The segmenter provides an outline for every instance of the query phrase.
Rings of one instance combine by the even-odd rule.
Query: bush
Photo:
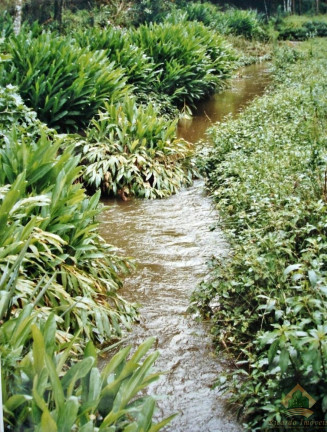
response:
[[[185,10],[187,14],[188,20],[193,21],[198,21],[209,27],[214,27],[217,29],[220,27],[216,25],[221,21],[222,15],[219,10],[217,6],[207,2],[201,3],[190,2],[186,4]]]
[[[185,104],[192,106],[197,101],[205,97],[217,89],[229,75],[234,66],[235,58],[232,51],[217,33],[207,28],[202,23],[191,22],[174,24],[168,23],[144,25],[135,30],[132,34],[133,41],[145,51],[148,56],[152,58],[156,66],[157,76],[155,87],[157,92],[168,95],[174,105],[181,107]]]
[[[83,48],[87,48],[92,51],[99,50],[104,50],[109,61],[114,63],[117,67],[122,68],[124,73],[127,78],[127,83],[133,85],[136,93],[145,92],[149,92],[153,88],[153,84],[156,78],[155,67],[151,58],[146,55],[143,49],[134,45],[130,39],[129,34],[126,30],[122,30],[114,27],[107,27],[103,29],[95,28],[81,31],[75,34],[74,37],[78,44]]]
[[[265,32],[262,25],[262,21],[260,16],[257,12],[252,10],[248,10],[230,9],[224,13],[222,19],[226,20],[228,33],[239,36],[243,36],[249,39],[265,39],[266,37]]]
[[[86,184],[92,189],[100,187],[105,194],[115,195],[120,194],[124,199],[127,195],[149,198],[164,197],[176,192],[182,185],[189,184],[192,180],[192,165],[190,159],[192,152],[189,144],[182,140],[176,139],[176,121],[168,121],[165,117],[160,117],[152,105],[138,107],[133,99],[128,99],[123,104],[115,105],[105,104],[106,111],[100,113],[99,117],[93,120],[91,125],[86,134],[86,141],[79,140],[75,150],[82,155],[82,163],[86,165],[82,176]]]
[[[286,17],[275,25],[279,34],[279,38],[285,40],[305,40],[309,38],[316,37],[327,37],[327,19],[323,16],[319,17],[315,17],[301,16],[291,15],[293,16]]]
[[[138,348],[128,361],[127,357],[132,347],[128,346],[114,355],[101,372],[97,367],[97,358],[94,346],[89,342],[83,353],[83,357],[77,363],[71,352],[72,343],[67,345],[55,343],[56,323],[53,313],[46,321],[36,324],[36,315],[32,307],[26,306],[17,317],[5,322],[0,329],[0,349],[2,365],[3,399],[4,420],[6,431],[43,432],[54,431],[69,432],[73,429],[86,432],[95,432],[101,430],[109,430],[117,431],[127,428],[132,431],[154,432],[163,428],[173,417],[168,418],[157,424],[153,424],[152,419],[155,403],[151,396],[136,395],[143,389],[159,377],[157,373],[150,373],[159,352],[147,353],[155,339],[149,339]]]
[[[122,329],[129,325],[135,314],[135,309],[119,297],[117,291],[121,285],[118,272],[127,271],[127,263],[115,255],[113,248],[106,244],[98,234],[95,218],[100,212],[98,205],[99,193],[90,198],[86,196],[78,181],[80,175],[79,158],[73,155],[71,147],[67,147],[63,154],[58,151],[64,141],[36,120],[36,115],[24,106],[20,97],[16,95],[11,87],[0,91],[0,134],[0,268],[3,274],[8,274],[8,263],[13,263],[21,252],[28,239],[32,236],[23,262],[20,266],[15,290],[8,311],[21,308],[38,297],[42,285],[48,285],[39,302],[41,315],[48,315],[50,309],[55,313],[59,328],[73,333],[81,330],[87,338],[107,343],[121,335]]]
[[[230,376],[229,387],[246,418],[247,431],[260,431],[269,426],[271,422],[279,422],[287,419],[281,400],[298,382],[317,402],[314,408],[316,421],[326,418],[326,368],[327,364],[326,311],[326,255],[327,251],[326,212],[327,191],[326,186],[326,107],[325,89],[327,81],[326,44],[320,41],[310,47],[307,55],[293,55],[282,53],[283,68],[276,71],[277,87],[275,91],[257,100],[236,119],[213,128],[210,133],[214,146],[206,166],[209,183],[220,213],[225,220],[224,226],[234,251],[227,262],[212,262],[211,280],[203,282],[193,300],[206,316],[212,319],[212,332],[216,341],[236,358],[235,370]],[[222,384],[227,377],[221,377]]]
[[[91,52],[87,49],[78,48],[70,39],[58,37],[50,33],[44,33],[34,39],[30,33],[23,32],[17,37],[13,37],[8,41],[7,48],[12,57],[11,62],[7,62],[2,68],[2,84],[17,84],[20,93],[27,105],[33,108],[37,113],[39,118],[49,126],[62,131],[69,131],[84,128],[102,105],[105,100],[117,101],[130,92],[122,69],[109,62],[104,51]]]
[[[244,10],[233,8],[228,9],[225,11],[220,11],[219,8],[211,3],[204,3],[190,2],[185,6],[186,16],[186,20],[203,22],[205,25],[214,29],[222,34],[230,34],[238,36],[243,36],[248,39],[267,39],[266,31],[265,31],[262,18],[256,11],[250,10]]]

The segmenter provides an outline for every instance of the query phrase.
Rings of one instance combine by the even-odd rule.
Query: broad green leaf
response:
[[[45,410],[42,415],[41,420],[41,425],[40,432],[59,432],[56,423],[48,410]]]

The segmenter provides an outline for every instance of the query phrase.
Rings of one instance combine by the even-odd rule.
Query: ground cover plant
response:
[[[221,377],[220,384],[229,388],[234,394],[233,398],[242,412],[247,430],[260,431],[271,424],[285,420],[285,409],[281,402],[284,396],[298,383],[317,401],[313,409],[313,420],[325,420],[327,411],[326,374],[327,361],[326,290],[326,213],[327,191],[326,169],[327,155],[326,118],[327,109],[325,94],[327,82],[326,40],[316,40],[301,50],[282,49],[276,57],[276,89],[256,101],[237,118],[212,128],[210,132],[213,148],[205,166],[209,186],[215,198],[223,226],[232,246],[231,256],[226,262],[212,260],[211,280],[203,281],[192,301],[212,323],[212,333],[218,345],[233,356],[235,371],[227,377]]]

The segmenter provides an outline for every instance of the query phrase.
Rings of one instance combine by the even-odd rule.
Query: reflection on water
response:
[[[178,126],[178,136],[194,143],[205,136],[206,129],[216,122],[221,121],[229,114],[234,116],[248,103],[255,97],[261,95],[269,82],[269,70],[266,64],[254,64],[240,70],[237,78],[232,81],[232,86],[221,93],[213,95],[210,99],[199,104],[196,111],[191,119],[180,119]]]
[[[222,256],[227,255],[227,246],[220,230],[210,231],[210,226],[217,221],[217,215],[213,209],[211,201],[205,194],[202,181],[197,181],[193,187],[183,190],[176,195],[167,199],[149,201],[133,199],[129,201],[107,200],[103,203],[109,206],[102,216],[101,233],[106,240],[117,247],[122,255],[135,257],[138,267],[135,273],[126,279],[122,295],[127,299],[141,304],[141,322],[134,326],[129,338],[130,343],[137,345],[150,336],[157,336],[157,347],[161,354],[156,364],[157,370],[168,371],[159,381],[151,385],[149,393],[157,396],[159,408],[157,418],[165,417],[175,412],[180,413],[165,430],[172,432],[240,432],[242,428],[225,408],[224,399],[217,390],[210,389],[219,372],[225,368],[224,359],[215,357],[211,347],[211,341],[203,324],[195,322],[186,313],[189,303],[189,296],[207,273],[206,261],[213,255]],[[244,77],[238,79],[232,89],[218,95],[199,108],[198,115],[188,124],[180,124],[179,133],[189,140],[195,142],[204,132],[209,123],[207,115],[215,122],[218,118],[212,114],[218,111],[220,117],[232,112],[236,113],[241,105],[263,90],[261,75],[255,76],[255,67],[244,70]]]

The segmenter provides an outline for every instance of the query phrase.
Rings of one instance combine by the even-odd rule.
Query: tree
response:
[[[16,0],[15,7],[14,29],[15,36],[16,34],[17,36],[20,32],[22,23],[22,16],[23,0]]]
[[[62,24],[62,16],[63,4],[63,0],[54,0],[54,20],[56,20],[59,24],[60,27]]]

